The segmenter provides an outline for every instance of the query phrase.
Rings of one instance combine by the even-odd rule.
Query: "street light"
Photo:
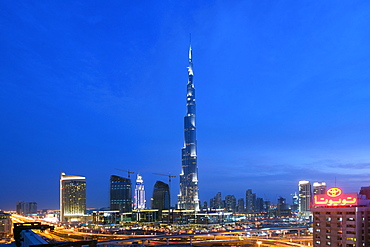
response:
[[[260,241],[255,242],[258,244],[258,247],[261,247],[259,246],[263,243]]]

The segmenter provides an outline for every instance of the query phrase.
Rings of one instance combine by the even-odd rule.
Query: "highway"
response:
[[[49,243],[72,241],[94,240],[98,240],[98,245],[125,244],[141,244],[149,246],[172,244],[194,244],[198,246],[229,245],[248,245],[261,247],[274,246],[290,246],[303,247],[312,246],[312,237],[299,236],[292,234],[285,234],[289,231],[296,230],[298,232],[306,227],[286,228],[282,228],[272,229],[268,228],[262,229],[239,229],[216,232],[189,234],[177,234],[179,233],[164,235],[128,235],[100,233],[81,232],[74,228],[69,229],[55,226],[55,231],[36,231],[41,237],[48,239]],[[12,220],[15,222],[30,222],[35,221],[34,219],[18,215],[12,215]],[[282,235],[273,237],[272,233],[278,231],[283,233]],[[253,236],[262,232],[267,233],[269,236]]]

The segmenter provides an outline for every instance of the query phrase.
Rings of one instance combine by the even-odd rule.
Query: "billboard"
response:
[[[343,193],[341,189],[336,187],[334,187],[327,190],[326,194],[322,194],[314,195],[314,199],[313,206],[316,207],[339,206],[354,206],[358,205],[358,194],[356,193]]]

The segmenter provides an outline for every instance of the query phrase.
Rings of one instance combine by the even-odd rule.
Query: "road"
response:
[[[263,230],[235,230],[219,232],[192,234],[155,235],[130,235],[108,234],[101,234],[85,232],[80,232],[75,229],[67,229],[55,226],[55,231],[35,231],[41,236],[48,239],[50,243],[57,242],[91,240],[99,240],[98,245],[104,245],[118,243],[124,243],[128,244],[137,243],[143,243],[146,245],[185,244],[194,244],[202,246],[223,245],[243,245],[250,244],[253,246],[258,246],[257,242],[260,243],[259,247],[276,246],[290,246],[303,247],[312,246],[312,237],[304,237],[292,235],[285,235],[278,237],[271,237],[271,232],[276,230],[269,230],[270,238],[260,237],[251,237],[243,236],[246,232],[253,233],[261,232]],[[31,222],[35,221],[34,219],[18,215],[12,215],[13,222]],[[287,231],[300,229],[302,228],[288,228],[284,229],[279,229],[279,231]]]

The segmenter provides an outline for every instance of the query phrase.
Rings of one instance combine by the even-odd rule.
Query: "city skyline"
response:
[[[295,1],[223,2],[196,3],[192,2],[148,1],[144,3],[126,3],[122,1],[82,3],[64,1],[60,2],[0,2],[2,37],[0,109],[1,145],[0,159],[3,177],[0,181],[0,210],[13,210],[18,201],[37,202],[39,209],[57,209],[59,204],[59,177],[62,172],[86,177],[86,207],[105,207],[109,205],[109,179],[111,175],[125,176],[124,172],[115,171],[115,167],[140,173],[145,179],[147,202],[157,180],[168,181],[151,173],[169,174],[176,176],[171,183],[171,197],[173,205],[179,190],[179,175],[181,171],[181,148],[183,144],[183,122],[187,59],[190,32],[196,61],[198,166],[199,172],[199,200],[208,202],[217,192],[243,199],[247,188],[272,203],[280,196],[289,199],[291,193],[298,192],[297,181],[326,182],[329,188],[335,185],[349,192],[358,192],[362,186],[369,186],[370,158],[370,83],[369,21],[370,3],[357,1],[349,3],[342,1],[299,3]]]

